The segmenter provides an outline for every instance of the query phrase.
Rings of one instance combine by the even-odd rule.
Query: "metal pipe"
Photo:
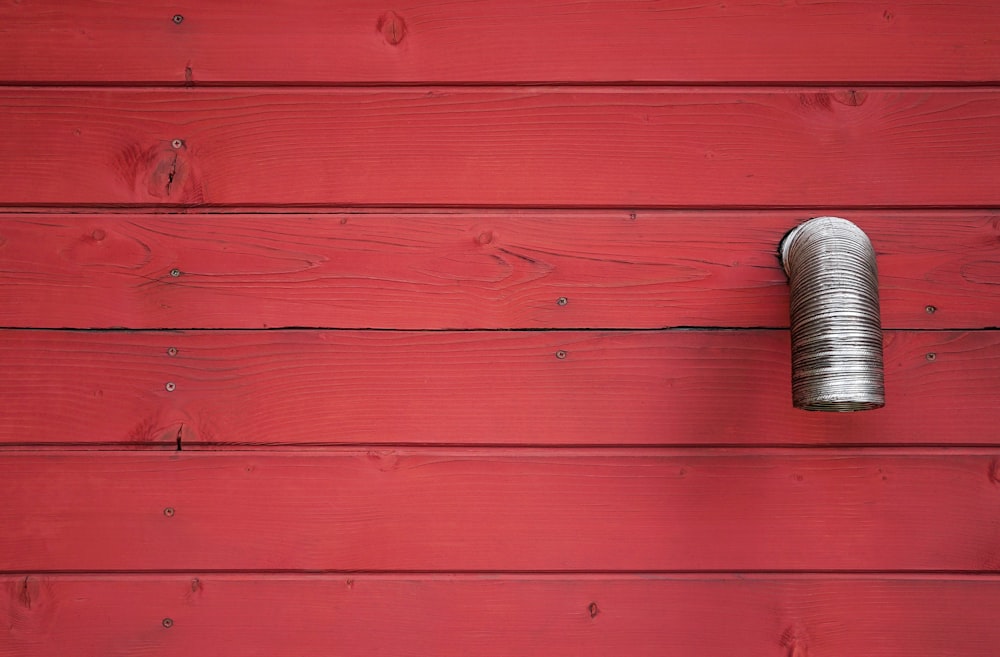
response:
[[[852,222],[838,217],[817,217],[804,222],[787,234],[780,244],[780,258],[790,284],[790,307],[793,405],[797,408],[820,411],[855,411],[884,407],[884,367],[875,252],[866,234]]]

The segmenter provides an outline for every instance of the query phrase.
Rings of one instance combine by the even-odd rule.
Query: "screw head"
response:
[[[927,361],[932,361],[936,360],[936,353],[932,352],[930,352],[925,355]]]
[[[174,621],[170,618],[164,618],[162,621],[162,625],[163,627],[168,629],[172,627],[174,625]]]
[[[173,392],[176,388],[176,386],[174,382],[167,382],[164,387],[165,387],[165,390],[169,392]]]
[[[178,14],[174,14],[172,18],[173,23],[177,24],[181,24],[182,23],[184,19],[183,15]]]
[[[925,311],[929,314],[934,314],[937,310],[938,309],[934,306],[932,305],[928,305],[925,307]]]
[[[184,144],[183,140],[179,139],[174,139],[171,143],[172,148],[176,149],[180,149]]]
[[[568,353],[564,350],[558,350],[555,355],[559,359],[565,359]]]
[[[557,300],[557,304],[560,306],[564,306],[568,304],[568,299],[565,297],[559,297]]]
[[[164,516],[169,517],[173,517],[175,514],[175,509],[172,507],[166,507],[163,511]]]
[[[178,277],[181,275],[181,271],[179,269],[175,268],[170,271],[170,276],[173,277]]]
[[[179,350],[175,347],[169,347],[166,351],[166,353],[170,356],[176,356]]]

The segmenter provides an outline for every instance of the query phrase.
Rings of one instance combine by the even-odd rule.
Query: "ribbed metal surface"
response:
[[[786,235],[780,249],[782,263],[790,282],[793,404],[800,409],[824,411],[854,411],[881,408],[884,404],[884,380],[883,351],[878,292],[878,278],[874,250],[866,234],[849,220],[835,217],[818,217],[805,222]]]

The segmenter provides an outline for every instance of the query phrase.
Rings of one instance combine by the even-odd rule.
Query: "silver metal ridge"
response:
[[[817,217],[804,222],[787,234],[779,247],[781,261],[790,283],[790,307],[793,405],[806,410],[843,412],[875,409],[884,406],[884,365],[875,252],[866,234],[852,222],[839,217]]]

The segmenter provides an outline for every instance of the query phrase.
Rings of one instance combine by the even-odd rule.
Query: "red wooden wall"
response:
[[[943,655],[995,657],[1000,647],[1000,128],[1000,6],[991,0],[962,2],[617,2],[293,0],[281,3],[7,0],[0,13],[0,656],[657,655],[814,657]],[[787,229],[818,213],[849,217],[869,233],[877,249],[886,340],[887,407],[870,413],[817,415],[791,409],[786,284],[775,250]]]

